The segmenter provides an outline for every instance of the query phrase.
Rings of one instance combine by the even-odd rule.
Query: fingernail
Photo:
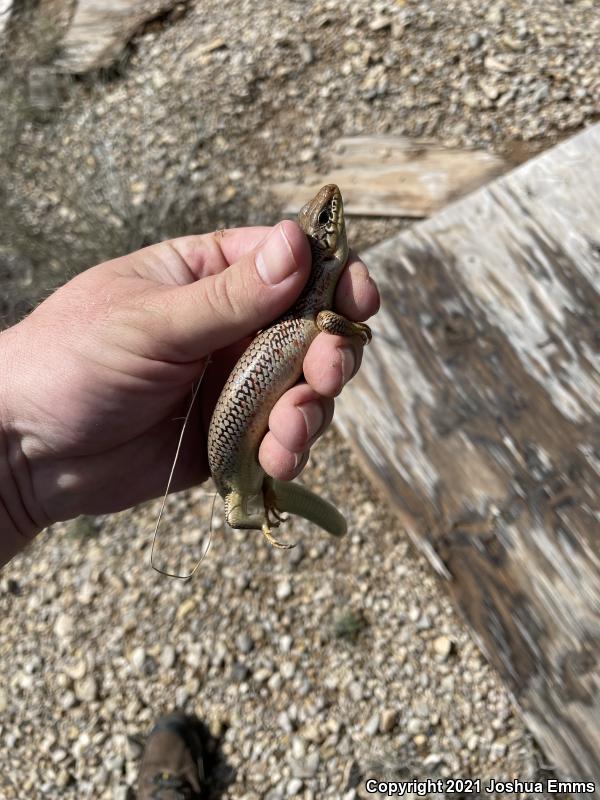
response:
[[[353,376],[356,364],[355,354],[352,348],[348,346],[342,346],[337,348],[340,352],[342,363],[342,385],[346,384],[351,378]]]
[[[291,247],[281,224],[278,224],[270,234],[258,253],[256,257],[256,267],[261,280],[268,285],[274,285],[279,283],[298,269]]]
[[[308,440],[315,436],[320,431],[324,421],[324,412],[320,402],[308,402],[296,407],[301,411],[304,418],[306,427]]]

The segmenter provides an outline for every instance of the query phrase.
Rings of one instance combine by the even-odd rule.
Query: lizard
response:
[[[272,534],[271,527],[278,527],[285,512],[298,515],[316,524],[334,536],[341,538],[347,531],[346,520],[336,507],[298,483],[278,480],[266,474],[258,462],[259,445],[268,429],[269,415],[277,400],[302,377],[304,358],[312,341],[320,331],[347,336],[360,336],[366,345],[371,339],[371,330],[366,324],[353,322],[331,310],[335,288],[349,256],[341,192],[336,185],[330,184],[323,187],[299,212],[298,223],[308,238],[312,257],[311,272],[302,293],[292,307],[256,336],[235,365],[221,392],[214,409],[208,431],[208,458],[210,471],[218,492],[224,501],[226,521],[232,529],[260,529],[272,546],[284,549],[294,546],[279,542]]]

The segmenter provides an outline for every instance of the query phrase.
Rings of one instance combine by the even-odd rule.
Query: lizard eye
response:
[[[330,217],[329,213],[327,209],[325,209],[320,212],[318,219],[319,224],[321,225],[325,225],[329,221]]]

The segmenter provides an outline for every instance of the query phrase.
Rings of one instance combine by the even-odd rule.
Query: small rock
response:
[[[411,717],[406,724],[406,731],[409,735],[414,736],[419,734],[423,732],[424,728],[424,721],[416,717]]]
[[[436,657],[440,661],[446,661],[453,650],[454,644],[450,637],[443,635],[436,638],[433,642],[433,647]]]
[[[59,789],[63,789],[67,787],[71,781],[71,777],[68,771],[64,768],[61,768],[58,773],[55,780],[56,784]]]
[[[249,653],[253,649],[254,643],[250,636],[246,632],[242,632],[236,639],[236,646],[239,651],[244,654]]]
[[[422,763],[425,768],[429,770],[433,770],[443,761],[443,757],[439,754],[435,753],[429,753],[425,758]]]
[[[213,654],[211,660],[211,664],[216,667],[222,667],[225,663],[227,656],[227,649],[222,642],[218,642],[214,648]]]
[[[54,626],[54,631],[59,639],[66,639],[70,637],[73,631],[74,625],[73,618],[69,615],[61,612],[58,616]]]
[[[163,669],[167,670],[171,668],[175,663],[176,657],[176,653],[175,649],[172,645],[168,644],[164,646],[160,655],[160,664]]]
[[[304,546],[301,541],[294,548],[289,551],[289,562],[291,566],[297,566],[303,560],[305,556],[305,551]]]
[[[313,50],[311,46],[308,42],[302,42],[299,48],[300,56],[303,64],[307,65],[312,63],[314,60],[314,54]]]
[[[186,704],[189,698],[189,692],[185,686],[178,686],[175,691],[175,703],[177,708],[183,708]]]
[[[295,736],[292,741],[292,754],[295,759],[299,760],[304,758],[306,754],[306,750],[304,742],[299,736]]]
[[[74,685],[75,696],[79,701],[88,703],[89,702],[94,702],[98,697],[98,686],[93,676],[88,676],[80,681],[76,681]]]
[[[467,44],[469,50],[475,50],[479,48],[483,42],[483,36],[478,32],[474,32],[468,35]]]
[[[287,733],[291,733],[293,730],[293,726],[291,721],[286,711],[282,711],[279,715],[277,719],[279,727]]]
[[[476,109],[480,107],[481,103],[481,97],[478,92],[473,90],[469,90],[464,93],[463,99],[465,104],[470,108]]]
[[[67,756],[67,751],[62,748],[58,748],[51,753],[51,760],[57,764],[65,760]]]
[[[382,711],[381,716],[379,727],[380,732],[384,734],[389,732],[395,727],[397,720],[397,710],[388,708]]]
[[[313,778],[316,774],[319,766],[320,758],[318,751],[314,751],[305,758],[292,759],[290,764],[293,778],[308,779]]]
[[[283,634],[279,639],[279,648],[282,653],[289,653],[293,644],[293,640],[291,636],[287,634]]]
[[[289,797],[297,796],[301,791],[303,787],[303,780],[296,778],[292,778],[288,783],[286,787],[286,795]]]
[[[372,715],[365,725],[364,730],[365,734],[369,736],[373,736],[377,733],[379,729],[380,719],[379,713],[376,713]]]
[[[0,688],[0,714],[3,714],[6,710],[8,706],[8,695],[5,689]]]
[[[249,676],[250,672],[249,668],[246,665],[239,662],[235,662],[232,666],[231,673],[231,677],[233,681],[240,683],[246,681]]]
[[[347,691],[350,698],[356,703],[360,702],[364,696],[364,691],[362,686],[358,681],[353,681],[348,684]]]
[[[144,647],[140,646],[135,648],[132,652],[130,656],[130,662],[134,669],[138,671],[138,672],[142,672],[146,661],[146,651]]]
[[[81,586],[78,593],[78,601],[83,605],[89,605],[93,598],[96,593],[96,586],[89,581],[85,581]]]
[[[196,608],[196,602],[194,598],[190,597],[182,602],[177,610],[176,617],[177,620],[183,620],[193,612]]]
[[[507,56],[504,60],[491,55],[488,55],[484,60],[484,66],[486,70],[504,73],[510,73],[514,70],[512,64],[508,63]]]
[[[504,8],[500,5],[492,6],[488,11],[486,15],[486,21],[493,25],[501,26],[504,21]]]
[[[78,659],[67,669],[67,673],[71,678],[73,680],[77,681],[81,680],[85,677],[87,670],[87,664],[85,659]]]
[[[497,761],[504,757],[507,751],[507,744],[500,740],[493,742],[490,748],[490,759],[493,761]]]
[[[392,28],[392,19],[387,16],[381,15],[373,18],[369,24],[369,29],[374,32],[375,32]]]
[[[290,581],[285,580],[278,584],[276,591],[276,597],[280,600],[284,600],[291,596],[292,592],[292,587]]]
[[[296,666],[292,661],[283,662],[280,668],[280,672],[283,678],[287,680],[291,679],[294,675],[296,670]]]
[[[278,692],[282,687],[283,681],[282,677],[279,672],[274,672],[268,680],[268,686],[270,690],[274,692]]]
[[[77,703],[77,699],[73,691],[67,690],[59,699],[59,704],[64,710],[68,710],[73,707]]]
[[[264,668],[258,668],[254,673],[253,677],[256,683],[261,684],[267,682],[272,675],[271,670]]]

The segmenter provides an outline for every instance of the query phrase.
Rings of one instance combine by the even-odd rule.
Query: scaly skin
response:
[[[341,193],[336,185],[327,185],[299,212],[298,223],[309,239],[312,253],[312,268],[307,284],[294,306],[266,329],[259,333],[238,361],[227,381],[215,406],[208,433],[208,454],[209,466],[218,491],[224,500],[226,521],[233,528],[262,530],[269,542],[278,547],[286,547],[273,538],[270,528],[278,526],[281,512],[289,511],[310,520],[334,535],[341,536],[346,532],[346,522],[336,508],[299,484],[278,481],[266,475],[258,460],[259,445],[267,431],[270,412],[277,401],[302,375],[303,361],[311,343],[321,330],[343,335],[360,335],[366,343],[372,336],[366,324],[351,322],[330,310],[336,286],[348,256],[348,251]]]

